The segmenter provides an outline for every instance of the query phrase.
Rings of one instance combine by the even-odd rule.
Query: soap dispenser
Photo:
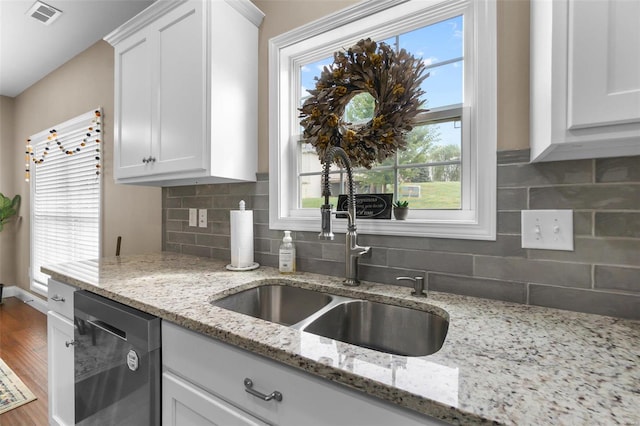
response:
[[[280,273],[285,274],[291,274],[295,273],[295,263],[296,259],[295,246],[292,241],[291,231],[284,231],[284,235],[279,251],[279,269]]]

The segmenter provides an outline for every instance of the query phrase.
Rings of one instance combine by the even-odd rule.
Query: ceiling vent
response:
[[[62,14],[62,11],[55,8],[40,1],[36,1],[33,5],[27,12],[31,17],[46,25],[50,25],[54,21]]]

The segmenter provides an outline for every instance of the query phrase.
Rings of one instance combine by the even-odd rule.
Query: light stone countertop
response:
[[[232,272],[224,269],[227,262],[164,252],[155,254],[106,258],[41,268],[52,278],[99,294],[220,340],[404,407],[456,424],[496,423],[518,425],[640,425],[640,322],[587,314],[432,292],[427,299],[411,298],[409,288],[364,282],[358,287],[345,287],[339,278],[307,273],[280,275],[276,269],[265,267],[246,272]],[[446,340],[441,350],[431,356],[411,357],[385,354],[310,334],[213,306],[209,302],[256,285],[283,283],[357,298],[393,303],[447,315],[450,322]]]

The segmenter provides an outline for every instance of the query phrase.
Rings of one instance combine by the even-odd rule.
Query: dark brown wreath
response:
[[[426,77],[424,63],[403,49],[396,53],[386,43],[377,43],[369,38],[361,40],[345,52],[335,52],[333,63],[324,69],[316,80],[316,86],[300,109],[301,124],[304,128],[303,137],[314,147],[322,160],[328,147],[336,145],[344,149],[354,167],[370,168],[376,162],[381,162],[406,146],[404,135],[412,130],[414,117],[420,112],[420,97],[424,93],[419,86]],[[364,92],[369,93],[375,100],[373,119],[365,123],[356,125],[342,121],[346,106],[355,95]]]

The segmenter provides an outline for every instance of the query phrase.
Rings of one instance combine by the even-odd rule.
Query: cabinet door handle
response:
[[[250,394],[262,400],[267,401],[274,399],[279,402],[282,401],[283,397],[282,393],[278,391],[274,391],[267,395],[253,389],[253,383],[251,379],[245,377],[244,381],[245,391]]]
[[[148,162],[153,163],[155,163],[156,160],[155,157],[151,157],[151,155],[148,160]]]
[[[51,300],[58,302],[65,302],[65,298],[60,296],[56,294],[51,297]]]
[[[71,346],[75,345],[76,342],[72,340],[70,341],[65,341],[65,345],[67,348]]]

